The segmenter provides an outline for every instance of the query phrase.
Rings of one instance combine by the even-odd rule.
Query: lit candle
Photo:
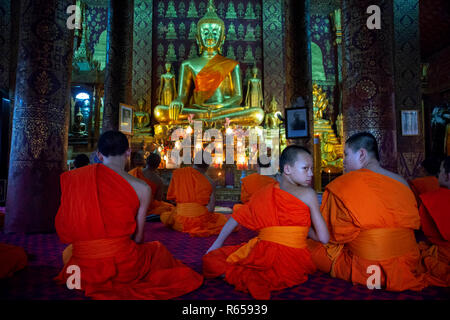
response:
[[[328,183],[330,183],[330,172],[331,172],[329,168],[328,170]]]

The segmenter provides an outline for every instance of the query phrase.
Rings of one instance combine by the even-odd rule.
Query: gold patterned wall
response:
[[[160,83],[161,74],[165,73],[165,63],[169,61],[172,65],[172,71],[177,77],[178,85],[178,73],[181,62],[191,57],[198,55],[198,50],[195,39],[197,22],[206,12],[208,1],[190,0],[182,0],[178,1],[170,0],[153,0],[153,27],[152,76],[151,80],[152,86],[152,107],[156,106],[157,102],[156,94]],[[251,0],[247,1],[241,0],[226,1],[216,0],[214,4],[220,18],[224,20],[226,31],[226,38],[222,54],[236,60],[240,63],[245,94],[247,80],[250,70],[255,62],[262,73],[263,66],[262,31],[262,5],[261,0]]]

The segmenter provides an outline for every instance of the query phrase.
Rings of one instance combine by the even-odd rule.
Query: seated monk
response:
[[[439,190],[439,182],[436,176],[439,174],[440,166],[441,162],[439,158],[440,157],[432,156],[427,158],[421,163],[421,167],[424,169],[426,176],[418,178],[408,181],[411,188],[414,193],[420,205],[420,200],[419,195],[430,191]]]
[[[419,212],[420,214],[422,230],[430,243],[421,242],[419,245],[423,251],[423,263],[426,268],[429,282],[431,285],[450,286],[450,157],[446,157],[441,165],[439,177],[440,189],[426,193],[420,195],[421,203]]]
[[[171,204],[162,200],[163,191],[164,185],[162,180],[156,171],[161,161],[161,157],[155,153],[150,153],[146,160],[146,166],[144,169],[140,166],[133,169],[128,172],[131,175],[146,182],[150,186],[151,190],[151,202],[148,208],[147,215],[159,215],[163,212],[172,210],[174,206]]]
[[[26,267],[28,262],[27,255],[23,248],[18,246],[8,244],[0,243],[0,279],[6,278],[12,276],[14,272],[18,271]]]
[[[414,229],[419,229],[420,221],[416,200],[406,181],[400,176],[380,167],[377,142],[372,134],[363,132],[351,136],[345,143],[344,156],[345,174],[337,178],[327,185],[322,200],[321,211],[330,232],[330,243],[325,246],[309,239],[308,245],[315,263],[320,270],[339,278],[366,286],[369,278],[373,274],[367,271],[370,265],[379,266],[381,273],[380,286],[390,291],[420,290],[427,286],[423,276],[417,272],[420,262],[420,252],[414,234]]]
[[[144,243],[144,227],[147,208],[151,200],[150,188],[145,182],[130,175],[124,170],[130,151],[126,136],[118,131],[107,131],[100,136],[98,143],[99,157],[104,164],[95,164],[61,174],[61,204],[56,217],[55,226],[61,242],[73,244],[64,251],[66,263],[57,278],[58,282],[65,284],[72,273],[67,273],[67,267],[74,265],[78,266],[80,271],[81,288],[87,296],[96,299],[168,299],[183,295],[196,289],[202,284],[203,277],[173,257],[166,247],[158,241]]]
[[[193,167],[187,167],[176,169],[173,173],[171,181],[168,189],[167,200],[176,200],[176,206],[173,210],[162,213],[160,217],[161,221],[167,226],[179,231],[188,233],[192,236],[205,237],[218,234],[227,221],[227,217],[223,214],[214,212],[215,204],[215,185],[213,180],[206,174],[209,164],[205,161],[203,155],[201,164],[194,164]]]
[[[280,168],[281,174],[280,183],[268,184],[253,195],[248,203],[240,206],[233,214],[203,258],[203,274],[209,278],[224,276],[226,281],[240,291],[249,292],[255,299],[269,299],[271,291],[279,290],[304,283],[308,278],[308,274],[315,272],[316,268],[307,249],[306,236],[326,244],[329,238],[329,234],[324,220],[320,213],[317,195],[310,186],[313,174],[313,160],[308,150],[300,146],[292,145],[284,149],[280,158]],[[245,227],[258,232],[258,236],[243,244],[227,246],[222,246],[232,230],[240,224]]]
[[[253,194],[267,185],[276,183],[277,181],[275,176],[269,176],[261,174],[261,168],[269,168],[271,164],[270,162],[266,164],[262,164],[258,156],[257,162],[258,172],[249,175],[241,179],[241,202],[245,204],[248,202]]]

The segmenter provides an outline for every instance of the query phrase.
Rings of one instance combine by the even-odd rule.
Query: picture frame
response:
[[[418,114],[418,110],[402,110],[401,113],[401,118],[402,136],[415,136],[419,135]]]
[[[296,108],[285,108],[286,130],[286,139],[292,139],[309,137],[308,109],[305,107],[300,107]]]
[[[119,131],[120,131],[125,134],[131,135],[132,134],[133,126],[133,106],[122,103],[120,103],[119,106]]]

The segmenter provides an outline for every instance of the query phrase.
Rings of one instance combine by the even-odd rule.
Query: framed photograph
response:
[[[121,103],[120,102],[119,109],[119,129],[122,133],[131,135],[132,134],[133,124],[133,108],[132,106]]]
[[[286,129],[286,139],[304,138],[309,136],[308,119],[308,111],[306,107],[302,107],[300,108],[289,108],[285,109]]]
[[[405,136],[414,136],[419,135],[418,118],[418,111],[416,110],[402,110],[401,113],[401,117],[402,135]]]

